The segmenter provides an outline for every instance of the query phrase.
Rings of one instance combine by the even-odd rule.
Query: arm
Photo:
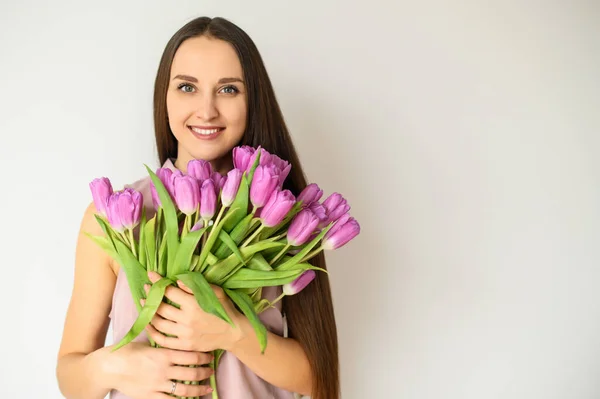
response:
[[[268,332],[267,340],[268,344],[264,354],[261,354],[258,340],[248,320],[243,315],[238,322],[243,336],[230,350],[235,356],[259,376],[268,382],[283,389],[305,395],[311,395],[311,368],[304,350],[296,340],[284,337]]]
[[[58,355],[56,374],[61,393],[67,398],[104,398],[108,393],[112,384],[110,374],[106,365],[110,353],[108,348],[103,348],[109,323],[109,314],[116,277],[110,266],[110,259],[93,241],[82,233],[86,232],[96,235],[102,235],[102,231],[94,218],[95,208],[91,204],[86,210],[80,228],[76,249],[74,283],[70,303],[67,311],[62,340]]]

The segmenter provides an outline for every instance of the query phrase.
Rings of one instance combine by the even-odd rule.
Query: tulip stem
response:
[[[134,257],[137,258],[136,244],[133,235],[133,229],[128,229],[127,233],[128,235],[129,242],[133,253]]]
[[[287,294],[283,293],[272,302],[270,302],[270,307],[272,307],[284,297]]]
[[[321,245],[320,247],[314,250],[305,256],[299,263],[303,263],[307,261],[315,256],[320,252],[321,252],[323,248]]]
[[[288,242],[282,249],[269,263],[270,267],[271,266],[282,256],[288,251],[291,246]]]
[[[259,228],[242,244],[241,248],[243,248],[247,246],[262,230],[265,227],[264,224],[261,224]]]

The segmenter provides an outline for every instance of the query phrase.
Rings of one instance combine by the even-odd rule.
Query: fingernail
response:
[[[141,299],[140,302],[142,306],[145,304],[145,300],[143,299]]]
[[[214,390],[212,388],[208,388],[207,391],[209,393],[210,393]]]
[[[149,291],[150,287],[150,286],[149,284],[145,284],[144,286],[144,290]]]

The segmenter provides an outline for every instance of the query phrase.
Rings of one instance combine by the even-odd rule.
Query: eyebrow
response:
[[[241,79],[236,77],[225,77],[227,78],[222,78],[217,82],[220,84],[236,82],[244,83],[245,82]],[[198,79],[192,76],[186,75],[177,75],[172,79],[175,80],[177,79],[189,81],[194,83],[198,83]]]

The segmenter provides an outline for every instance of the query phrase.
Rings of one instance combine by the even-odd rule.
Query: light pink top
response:
[[[225,352],[221,358],[216,374],[218,391],[220,399],[293,399],[296,395],[278,388],[268,383],[259,377],[231,353]],[[137,310],[132,298],[124,271],[120,269],[115,286],[110,317],[112,322],[113,338],[114,343],[119,342],[129,330],[138,316]],[[259,315],[260,318],[270,332],[283,336],[285,328],[279,301],[275,308],[271,308]],[[150,190],[150,178],[147,177],[127,186],[139,191],[143,194],[146,213],[150,217],[154,212]],[[263,290],[263,297],[273,301],[281,292],[281,287],[268,287]],[[110,395],[110,399],[130,399],[118,391],[113,390]],[[144,330],[134,341],[147,342],[147,336]],[[175,170],[174,165],[170,159],[162,166]],[[202,398],[211,399],[210,394]]]

